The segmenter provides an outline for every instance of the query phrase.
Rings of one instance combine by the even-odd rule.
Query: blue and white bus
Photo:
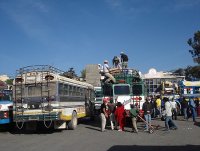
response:
[[[12,95],[12,90],[0,90],[0,124],[8,124],[12,122],[12,110],[13,106]]]
[[[187,97],[200,98],[200,81],[180,81],[179,84],[180,90],[179,90],[181,94],[182,97]]]

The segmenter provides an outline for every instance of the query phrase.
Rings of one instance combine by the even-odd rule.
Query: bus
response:
[[[97,116],[100,112],[101,105],[103,102],[102,98],[103,98],[102,88],[100,87],[94,87],[95,93],[95,112]]]
[[[134,69],[123,69],[121,70],[117,69],[114,70],[116,71],[112,70],[111,71],[112,74],[116,80],[116,83],[108,83],[102,82],[102,89],[104,97],[108,97],[112,99],[113,99],[114,103],[121,102],[124,106],[126,113],[127,116],[129,116],[130,112],[130,105],[133,104],[138,107],[140,115],[143,116],[142,106],[145,101],[145,97],[147,96],[147,89],[145,84],[138,71]]]
[[[189,97],[200,98],[200,81],[189,81],[183,80],[179,82],[179,91],[182,97]]]
[[[5,90],[0,90],[0,124],[8,124],[12,122],[12,110],[13,106],[12,95],[12,90],[4,89]]]
[[[177,106],[177,114],[180,115],[181,113],[181,109],[180,96],[178,88],[178,84],[174,82],[168,81],[164,81],[163,83],[162,81],[160,88],[161,86],[161,91],[160,91],[162,102],[162,108],[164,108],[165,101],[164,103],[163,98],[169,98],[169,100],[174,100],[176,102]]]
[[[35,130],[39,123],[43,123],[46,128],[52,127],[56,129],[63,129],[67,128],[70,129],[74,129],[77,127],[78,119],[85,117],[92,117],[94,113],[93,111],[94,107],[94,87],[90,84],[73,79],[68,78],[64,76],[64,72],[54,67],[47,65],[35,65],[21,68],[18,70],[15,78],[13,84],[13,95],[14,99],[13,112],[13,120],[18,128],[21,129],[23,128],[25,123],[26,128]]]

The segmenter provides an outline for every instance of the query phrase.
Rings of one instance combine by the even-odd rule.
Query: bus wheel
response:
[[[72,119],[71,120],[68,124],[68,128],[71,130],[72,130],[76,129],[78,121],[77,116],[77,114],[74,110],[72,114]]]

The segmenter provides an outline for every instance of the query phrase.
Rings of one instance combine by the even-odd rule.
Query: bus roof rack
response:
[[[62,74],[65,72],[61,70],[49,65],[32,65],[30,66],[23,67],[17,70],[18,75],[19,74],[22,74],[30,72],[48,72],[53,73]]]

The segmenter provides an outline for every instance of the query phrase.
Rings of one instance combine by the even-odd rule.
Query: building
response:
[[[5,81],[9,79],[10,78],[6,75],[0,75],[0,80],[5,82]]]
[[[157,72],[156,69],[152,68],[150,69],[149,70],[147,74],[143,74],[142,77],[146,84],[147,88],[147,92],[150,94],[154,94],[160,91],[158,90],[162,82],[166,82],[166,81],[174,83],[176,83],[177,85],[178,81],[185,79],[185,76],[179,76],[172,74],[174,73],[168,72],[161,72],[163,71]]]
[[[88,64],[86,67],[86,79],[85,77],[86,82],[91,84],[95,87],[97,87],[101,86],[100,79],[101,78],[99,66],[98,64]]]
[[[0,87],[1,91],[3,89],[12,89],[12,85],[7,84],[6,81],[10,79],[7,75],[0,75]]]

